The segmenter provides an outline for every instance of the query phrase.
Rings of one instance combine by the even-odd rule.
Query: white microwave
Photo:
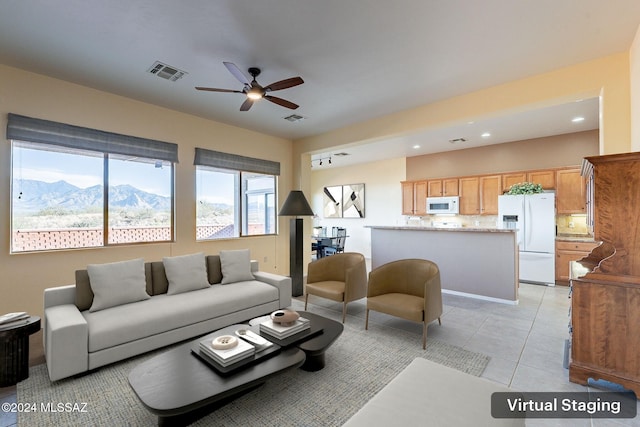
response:
[[[426,210],[428,214],[459,214],[459,196],[451,196],[449,197],[427,197],[426,204]]]

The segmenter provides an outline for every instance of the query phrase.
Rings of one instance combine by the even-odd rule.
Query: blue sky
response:
[[[13,146],[13,180],[28,179],[50,182],[64,181],[81,188],[102,184],[103,178],[103,161],[102,157],[81,156],[49,151],[27,149]],[[110,166],[110,185],[129,184],[139,189],[155,194],[166,196],[170,196],[170,167],[156,168],[154,164],[127,161],[111,161]]]
[[[28,179],[49,182],[65,181],[80,188],[84,188],[103,184],[103,160],[102,155],[95,156],[80,156],[60,152],[21,148],[17,144],[13,146],[13,180]],[[154,164],[131,161],[118,161],[110,161],[110,185],[117,185],[128,184],[147,192],[163,196],[170,196],[170,168],[167,162],[162,168],[156,168]],[[197,182],[198,198],[214,203],[234,204],[235,190],[233,173],[197,173]]]

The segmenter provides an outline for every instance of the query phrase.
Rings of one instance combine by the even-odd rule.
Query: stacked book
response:
[[[286,326],[274,322],[270,319],[260,324],[260,332],[275,338],[282,340],[310,329],[310,320],[300,316],[292,325]]]
[[[30,317],[30,315],[25,312],[17,312],[13,313],[8,313],[0,316],[0,330],[7,329],[23,324],[27,323]]]
[[[255,355],[255,347],[242,339],[238,339],[238,344],[234,347],[226,349],[214,349],[212,346],[212,339],[210,338],[200,342],[200,351],[216,363],[223,367],[227,367]]]

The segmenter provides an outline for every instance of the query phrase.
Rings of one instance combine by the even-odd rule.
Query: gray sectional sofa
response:
[[[287,277],[258,271],[258,262],[250,260],[248,251],[221,251],[219,255],[196,254],[180,257],[167,258],[159,262],[145,262],[138,260],[100,265],[91,265],[76,272],[76,284],[46,289],[44,293],[44,338],[45,355],[50,379],[54,381],[84,372],[158,348],[207,333],[220,328],[266,314],[291,305],[291,279]]]

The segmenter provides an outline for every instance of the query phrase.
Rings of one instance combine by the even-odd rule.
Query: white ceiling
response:
[[[640,22],[640,0],[482,0],[348,0],[200,0],[178,1],[156,0],[32,0],[10,1],[0,1],[0,63],[6,64],[225,123],[291,139],[315,135],[352,124],[629,49]],[[396,140],[376,143],[374,148],[360,149],[360,155],[406,151],[402,155],[423,154],[403,146],[432,138],[441,150],[453,148],[448,139],[463,137],[484,144],[542,136],[547,132],[566,133],[577,129],[575,125],[549,122],[544,118],[593,113],[594,100],[480,123],[458,125]],[[293,124],[283,119],[293,111],[262,100],[246,113],[238,111],[244,95],[195,91],[195,85],[241,90],[242,86],[223,66],[222,61],[231,61],[244,71],[251,66],[263,69],[258,81],[263,85],[298,75],[306,81],[303,85],[272,93],[300,105],[294,112],[306,118]],[[156,60],[188,72],[184,77],[172,83],[146,72]],[[583,128],[597,128],[597,109],[594,117],[588,116]],[[491,131],[492,139],[478,139],[478,132]]]

